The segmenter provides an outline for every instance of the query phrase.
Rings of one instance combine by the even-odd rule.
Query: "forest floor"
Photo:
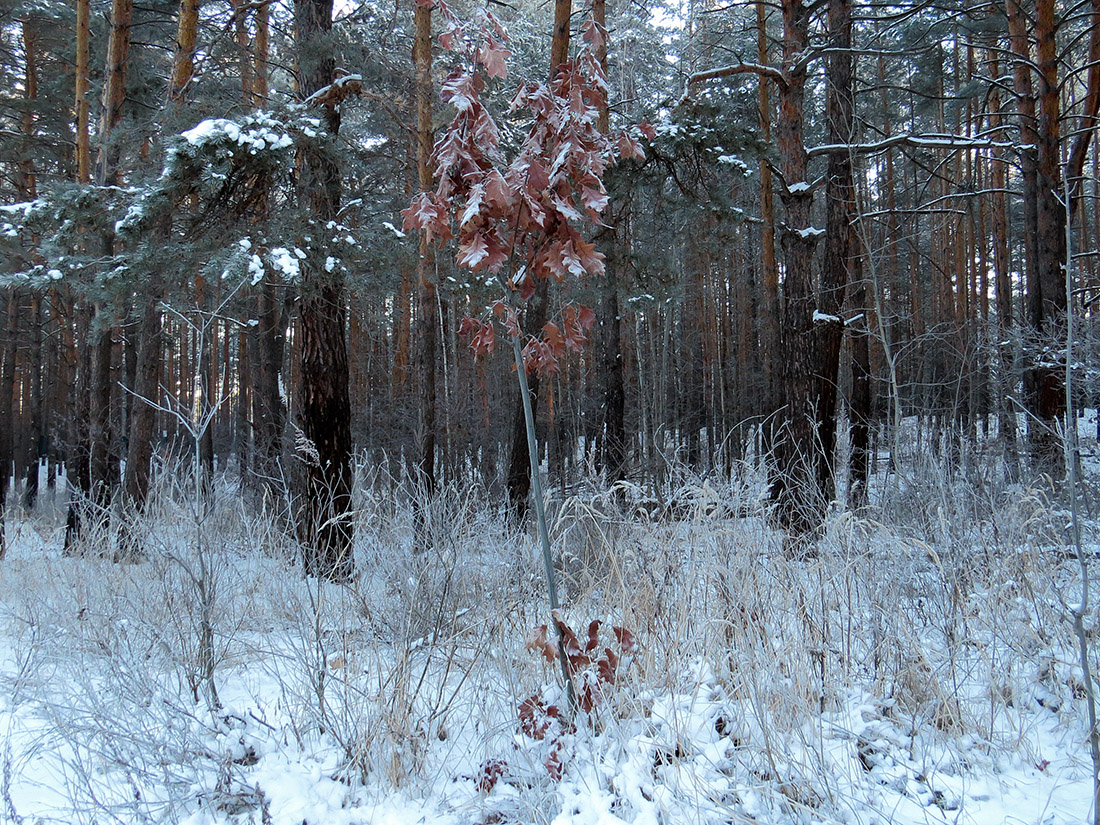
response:
[[[9,551],[0,570],[0,821],[15,823],[270,823],[277,825],[540,823],[571,825],[738,823],[1005,823],[1078,825],[1091,819],[1092,793],[1084,688],[1066,605],[1081,599],[1078,565],[1064,539],[1066,515],[1037,490],[989,483],[979,470],[948,472],[928,467],[883,483],[866,514],[831,516],[826,534],[806,552],[791,554],[759,515],[757,483],[694,486],[674,521],[617,516],[604,493],[577,493],[555,508],[553,531],[564,583],[564,617],[593,661],[577,687],[594,708],[570,726],[558,671],[529,640],[548,618],[534,538],[510,531],[479,490],[448,491],[431,507],[432,549],[413,554],[410,516],[385,492],[359,494],[358,579],[345,587],[303,578],[285,540],[269,521],[249,516],[235,490],[224,486],[207,514],[166,483],[141,531],[147,555],[137,563],[115,564],[109,556],[62,557],[63,516],[46,498],[35,517],[11,513]],[[1087,621],[1095,645],[1097,592]],[[1090,521],[1086,551],[1100,550]]]

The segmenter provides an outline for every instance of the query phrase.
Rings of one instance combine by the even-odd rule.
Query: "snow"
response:
[[[730,154],[724,154],[717,157],[717,162],[721,164],[732,166],[743,174],[746,175],[750,174],[750,168],[739,156]]]
[[[224,118],[216,118],[204,120],[191,129],[184,132],[180,135],[189,145],[201,148],[209,144],[234,143],[249,150],[253,154],[266,150],[279,151],[293,147],[294,141],[271,116],[264,113],[259,113],[246,118],[240,123]]]
[[[807,228],[793,229],[792,231],[804,239],[819,237],[825,235],[825,230],[817,227],[805,227]]]
[[[552,744],[520,733],[516,705],[529,695],[560,696],[557,671],[523,648],[528,630],[545,619],[534,544],[476,509],[448,519],[454,549],[424,574],[411,561],[411,516],[395,517],[386,490],[362,489],[357,582],[348,587],[318,585],[297,573],[295,553],[266,522],[243,516],[236,488],[221,480],[214,517],[195,528],[187,499],[164,491],[161,514],[144,529],[150,556],[135,565],[60,555],[65,513],[44,495],[44,513],[9,518],[10,549],[0,568],[0,757],[5,821],[310,825],[467,825],[497,821],[567,825],[716,825],[740,821],[766,825],[1079,825],[1091,811],[1091,774],[1073,645],[1061,604],[1076,600],[1074,564],[1026,539],[1038,519],[1061,521],[1024,492],[1007,498],[986,524],[965,525],[944,486],[934,498],[948,534],[936,536],[845,516],[830,523],[814,559],[792,560],[755,510],[756,482],[685,490],[750,516],[663,524],[617,521],[612,575],[568,556],[599,509],[593,501],[578,501],[579,519],[558,515],[563,566],[571,571],[566,619],[576,628],[596,616],[636,629],[640,639],[596,713],[562,738],[564,773],[554,781],[544,765]],[[208,540],[205,559],[217,576],[218,712],[194,702],[186,677],[194,672],[192,561],[196,528]],[[493,759],[503,766],[491,790],[478,784]],[[319,668],[326,674],[324,706],[315,693]]]
[[[843,324],[843,320],[838,316],[821,312],[815,309],[812,318],[813,323],[839,323]]]
[[[262,258],[256,254],[252,254],[249,259],[248,270],[251,281],[251,285],[256,286],[263,278],[265,273],[265,269]]]
[[[269,251],[268,256],[272,266],[283,273],[289,280],[293,281],[298,279],[300,272],[300,259],[304,258],[304,254],[297,248],[293,252],[283,247],[275,247]]]
[[[383,226],[389,230],[398,238],[402,238],[402,239],[407,237],[406,233],[396,227],[393,223],[388,221],[384,221]]]
[[[809,183],[805,181],[800,181],[793,183],[787,187],[788,191],[792,193],[797,193],[809,191],[811,187]]]

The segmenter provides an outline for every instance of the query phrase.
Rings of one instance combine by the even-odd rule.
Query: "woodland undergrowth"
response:
[[[700,812],[771,812],[772,817],[840,816],[854,776],[872,784],[885,777],[911,796],[946,808],[952,801],[931,779],[946,747],[966,755],[951,763],[956,773],[1008,757],[1041,766],[1045,755],[1027,750],[1038,713],[1055,713],[1066,726],[1083,725],[1080,676],[1065,605],[1080,584],[1062,532],[1065,516],[1042,490],[1008,487],[926,466],[897,476],[858,514],[837,510],[814,545],[793,555],[769,525],[753,471],[746,469],[737,484],[691,479],[662,497],[682,505],[653,513],[640,489],[605,490],[595,480],[570,497],[551,500],[551,524],[564,593],[560,621],[577,632],[577,680],[589,680],[587,712],[570,720],[547,646],[540,565],[533,535],[512,528],[478,485],[445,485],[425,507],[430,538],[427,551],[414,552],[412,514],[399,497],[415,487],[359,468],[356,581],[340,586],[303,577],[292,545],[274,516],[257,516],[234,483],[222,478],[206,516],[207,548],[188,539],[194,507],[176,473],[162,472],[142,526],[145,553],[138,562],[118,564],[90,540],[82,558],[60,555],[63,522],[47,505],[34,517],[14,515],[12,548],[0,572],[1,679],[11,742],[34,742],[2,753],[5,817],[24,822],[18,779],[45,759],[60,821],[179,822],[201,809],[235,821],[268,821],[278,795],[260,770],[276,759],[305,761],[349,795],[384,789],[437,797],[461,821],[540,821],[554,817],[569,779],[616,758],[623,777],[602,780],[622,817],[653,802],[654,786],[672,799],[690,793],[683,772],[727,777]],[[204,676],[190,554],[205,552],[216,587],[213,648],[216,707],[196,687]],[[646,765],[629,767],[636,752],[649,753]],[[837,740],[852,759],[836,760]]]

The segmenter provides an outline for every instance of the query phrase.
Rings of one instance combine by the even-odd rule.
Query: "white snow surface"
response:
[[[598,574],[592,591],[574,587],[569,622],[578,629],[594,616],[634,627],[640,648],[625,657],[600,709],[561,737],[564,773],[554,780],[544,766],[553,744],[521,733],[515,707],[531,694],[560,699],[556,670],[523,648],[528,630],[545,619],[532,545],[519,560],[488,517],[470,513],[455,537],[464,550],[443,563],[451,584],[447,594],[392,560],[409,549],[404,527],[361,536],[357,552],[361,577],[351,589],[304,581],[274,533],[233,519],[233,490],[226,491],[227,509],[208,536],[207,558],[219,579],[216,680],[221,709],[196,702],[186,675],[196,671],[185,564],[197,546],[185,499],[166,509],[180,519],[150,527],[147,559],[122,567],[105,558],[61,556],[63,518],[9,519],[10,549],[0,568],[0,821],[19,823],[113,822],[194,825],[405,825],[509,822],[560,825],[697,825],[704,823],[971,825],[1076,825],[1090,818],[1091,788],[1080,674],[1054,592],[1073,593],[1073,568],[1044,567],[1041,546],[1006,549],[989,575],[976,571],[957,602],[941,577],[958,562],[942,544],[885,537],[873,527],[834,524],[820,559],[792,562],[756,518],[635,526],[623,546],[618,575]],[[722,504],[731,492],[706,486],[695,500]],[[810,592],[833,606],[820,616],[803,596]],[[325,703],[320,706],[312,675],[325,672]],[[365,507],[385,511],[384,498],[367,493]],[[502,766],[494,784],[482,781],[493,761]],[[875,625],[888,639],[862,638]]]

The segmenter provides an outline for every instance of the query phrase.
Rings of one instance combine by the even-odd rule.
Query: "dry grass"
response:
[[[445,778],[474,775],[486,760],[504,756],[535,788],[510,814],[526,822],[552,818],[553,796],[536,748],[516,750],[516,705],[555,680],[555,671],[523,647],[530,629],[547,620],[533,537],[507,528],[478,487],[445,489],[427,506],[431,550],[413,554],[411,518],[376,477],[359,491],[358,580],[346,587],[302,578],[291,545],[273,520],[254,515],[225,487],[197,533],[195,509],[181,488],[163,477],[144,529],[146,556],[139,564],[116,564],[98,554],[61,558],[56,513],[15,524],[16,544],[0,572],[0,620],[14,655],[3,674],[13,704],[31,703],[50,721],[39,748],[57,753],[76,820],[163,821],[193,807],[196,783],[219,805],[263,806],[248,792],[249,743],[267,737],[304,753],[337,752],[333,775],[427,794]],[[604,490],[558,503],[552,527],[571,625],[598,618],[633,630],[640,648],[625,662],[595,734],[605,736],[650,717],[657,697],[689,693],[702,678],[724,705],[741,760],[784,806],[844,805],[826,751],[836,716],[855,696],[872,697],[916,760],[941,741],[968,737],[988,752],[1016,749],[1026,740],[1036,702],[1075,705],[1073,649],[1059,594],[1073,591],[1074,569],[1062,563],[1057,513],[1039,492],[974,486],[958,480],[936,487],[924,471],[897,482],[920,498],[887,492],[876,510],[834,516],[810,554],[792,559],[760,511],[752,484],[699,488],[695,499],[717,502],[669,523],[635,520]],[[194,575],[196,554],[203,554],[214,591],[215,680],[225,705],[214,709],[195,702],[202,677]],[[96,791],[104,764],[122,772],[128,785],[109,799]]]

